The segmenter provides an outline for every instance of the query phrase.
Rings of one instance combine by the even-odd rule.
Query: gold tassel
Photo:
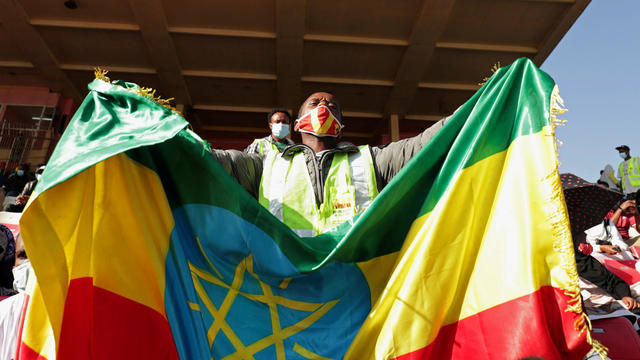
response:
[[[490,70],[491,70],[492,74],[493,74],[502,67],[501,66],[499,60],[498,63],[493,65]],[[478,83],[478,85],[482,86],[489,80],[491,76],[487,77],[485,77],[482,82]]]
[[[106,76],[108,72],[108,70],[104,70],[99,67],[95,68],[94,67],[94,72],[95,78],[106,82],[111,82],[110,78]]]
[[[174,107],[170,105],[170,102],[174,100],[175,98],[164,99],[159,96],[155,96],[156,90],[151,88],[140,87],[134,90],[136,93],[141,96],[149,99],[164,107],[173,111],[181,115],[182,116],[181,112]]]
[[[129,91],[133,92],[162,106],[174,112],[183,117],[183,114],[169,103],[174,100],[174,98],[164,99],[159,96],[155,96],[156,90],[151,88],[139,87],[132,89],[125,89]],[[111,83],[111,79],[106,76],[109,70],[104,70],[98,67],[94,68],[94,72],[95,78],[106,82]],[[121,86],[116,84],[110,84],[123,88],[125,88]]]
[[[559,116],[563,114],[569,110],[564,106],[564,102],[559,93],[559,89],[557,85],[555,85],[550,99],[551,112],[550,116],[551,134],[555,138],[554,145],[554,149],[556,153],[556,160],[558,168],[561,164],[559,160],[559,155],[558,148],[563,144],[555,135],[555,131],[558,126],[565,126],[568,120],[559,118]]]
[[[556,155],[556,168],[542,180],[548,183],[551,190],[550,197],[545,203],[550,207],[547,212],[551,215],[546,219],[552,227],[553,235],[553,248],[561,257],[561,267],[569,279],[568,287],[563,289],[564,294],[570,298],[565,311],[574,313],[579,316],[574,322],[574,327],[580,336],[585,331],[587,343],[592,346],[592,350],[599,354],[602,359],[606,358],[608,349],[591,336],[591,324],[587,314],[583,312],[577,269],[575,262],[575,255],[572,243],[566,239],[571,239],[570,226],[568,219],[563,190],[557,169],[559,165],[558,154],[558,147],[563,144],[558,141],[555,135],[555,127],[565,125],[567,121],[563,119],[559,119],[558,116],[564,114],[567,110],[561,97],[557,85],[552,92],[550,104],[551,108],[550,115],[550,126],[545,127],[545,135],[553,137],[554,148]]]

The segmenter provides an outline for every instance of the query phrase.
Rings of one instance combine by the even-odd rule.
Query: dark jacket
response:
[[[590,255],[586,255],[581,252],[576,250],[575,255],[577,268],[579,276],[589,281],[605,291],[616,299],[621,299],[624,297],[631,297],[630,285],[610,271],[597,260]]]
[[[383,146],[371,147],[371,150],[378,189],[381,190],[401,169],[443,126],[449,120],[449,116],[439,121],[415,137],[401,140]],[[236,179],[250,194],[257,198],[262,174],[264,156],[257,154],[248,154],[235,150],[212,150],[212,155],[232,177]],[[309,174],[314,185],[314,191],[319,204],[323,198],[322,191],[334,154],[338,152],[359,152],[357,146],[347,142],[340,142],[336,147],[322,154],[320,161],[316,163],[315,154],[311,148],[302,144],[298,144],[287,147],[281,156],[285,157],[292,156],[300,151],[304,152]]]
[[[7,179],[3,187],[6,192],[6,196],[17,196],[24,187],[25,185],[31,179],[26,173],[22,176],[18,176],[16,173],[12,173]]]

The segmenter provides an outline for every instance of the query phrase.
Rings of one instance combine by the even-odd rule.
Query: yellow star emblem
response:
[[[230,285],[224,282],[221,274],[205,255],[207,261],[213,270],[213,273],[197,267],[190,262],[188,263],[195,290],[200,300],[214,319],[207,332],[209,346],[213,347],[213,343],[221,330],[236,351],[223,359],[254,359],[254,354],[274,344],[278,360],[286,360],[284,340],[306,329],[323,316],[340,301],[339,299],[324,303],[316,303],[299,301],[280,296],[274,295],[271,286],[261,280],[253,270],[253,260],[251,255],[242,260],[235,269],[234,277]],[[238,294],[250,300],[266,304],[270,313],[272,333],[250,344],[244,344],[236,333],[227,322],[226,317]],[[294,310],[309,312],[310,314],[295,324],[282,328],[277,305]],[[228,290],[220,306],[216,307],[203,285],[204,281]],[[243,281],[247,273],[259,282],[263,294],[255,294],[241,291]],[[319,360],[328,359],[310,351],[296,342],[291,350],[308,359]],[[190,308],[195,311],[201,311],[200,304],[189,301]],[[291,279],[286,279],[280,284],[280,288],[286,288]]]

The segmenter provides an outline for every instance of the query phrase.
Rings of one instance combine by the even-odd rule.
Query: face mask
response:
[[[279,123],[275,123],[273,124],[272,125],[272,135],[278,139],[282,139],[286,137],[289,133],[290,132],[290,128],[289,124]]]
[[[40,181],[39,180],[41,179],[42,175],[40,174],[35,174],[36,180]]]
[[[619,155],[622,159],[626,159],[627,157],[627,153],[619,153]]]
[[[24,174],[24,170],[17,170],[16,173],[18,176],[23,176]]]
[[[322,137],[326,136],[337,137],[344,126],[340,122],[332,113],[328,107],[321,105],[312,110],[297,120],[300,132],[307,133]]]
[[[13,287],[16,291],[20,292],[24,292],[26,288],[28,279],[30,272],[31,267],[28,259],[26,261],[12,269],[13,276],[14,278]]]

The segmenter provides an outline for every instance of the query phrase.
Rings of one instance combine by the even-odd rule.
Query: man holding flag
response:
[[[214,157],[266,208],[275,216],[289,226],[300,236],[309,237],[322,233],[350,219],[356,214],[365,210],[381,190],[422,147],[429,141],[446,122],[446,117],[415,137],[377,147],[363,146],[358,147],[348,142],[339,142],[343,130],[342,111],[338,99],[330,93],[318,92],[310,95],[300,107],[294,130],[301,133],[302,144],[288,146],[283,153],[274,152],[263,156],[241,154],[236,151],[212,150]]]
[[[296,127],[308,139],[298,148],[265,158],[228,151],[211,153],[207,144],[186,127],[188,122],[145,89],[123,82],[112,82],[100,72],[90,86],[90,92],[61,139],[21,219],[21,233],[39,283],[31,285],[17,359],[178,359],[515,359],[535,356],[550,359],[581,359],[592,346],[603,355],[606,351],[590,337],[588,320],[582,310],[568,217],[557,168],[554,128],[561,102],[553,80],[524,58],[496,71],[486,84],[437,130],[378,149],[365,147],[345,151],[337,140],[342,127],[339,105],[331,94],[315,93],[303,104]],[[388,148],[398,152],[384,161]]]

